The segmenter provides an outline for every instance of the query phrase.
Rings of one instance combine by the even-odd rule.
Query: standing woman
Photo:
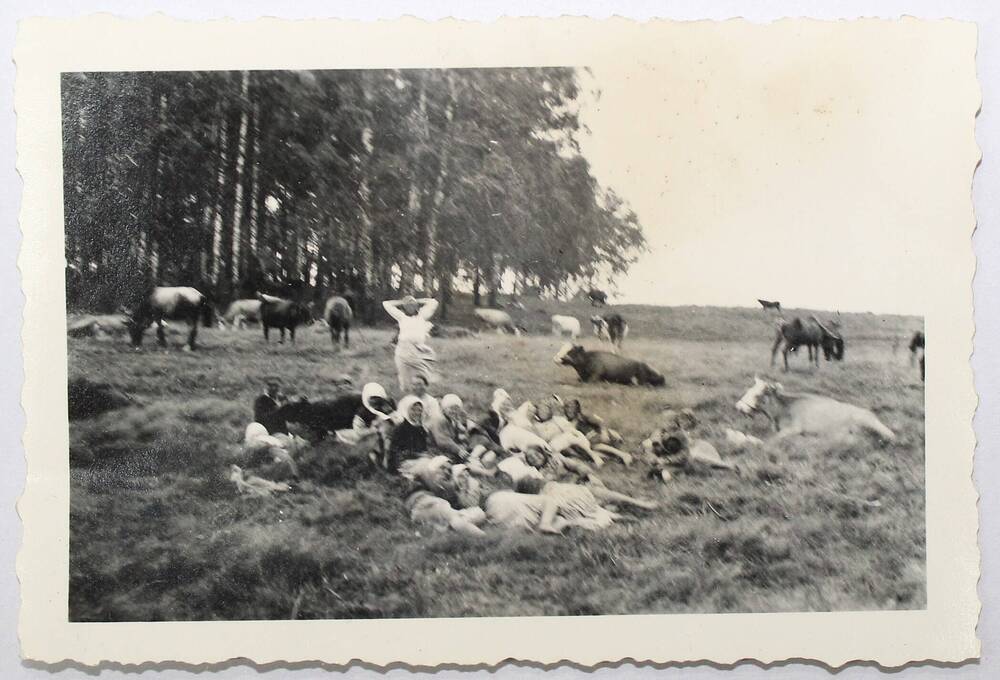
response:
[[[414,377],[418,375],[422,376],[430,383],[436,378],[433,368],[436,358],[434,350],[427,344],[433,324],[429,320],[437,310],[438,302],[431,298],[416,299],[411,295],[399,300],[389,300],[382,303],[385,310],[398,323],[399,331],[395,351],[395,360],[400,390],[405,392],[410,386]]]

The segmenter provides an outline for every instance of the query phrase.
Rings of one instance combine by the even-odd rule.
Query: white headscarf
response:
[[[440,404],[442,411],[455,407],[461,408],[463,405],[461,398],[455,394],[447,394],[442,397]]]
[[[497,388],[493,394],[493,399],[491,405],[491,410],[499,416],[502,416],[499,410],[503,403],[508,402],[513,406],[510,396],[507,391],[501,388]]]
[[[409,412],[412,406],[417,403],[422,403],[420,399],[414,395],[405,395],[400,401],[396,411],[392,417],[396,423],[400,423],[404,420],[413,424],[409,417]]]
[[[362,393],[362,402],[365,408],[380,417],[385,417],[385,414],[375,409],[371,405],[371,400],[376,397],[387,401],[388,397],[385,389],[379,383],[369,382],[363,386]]]

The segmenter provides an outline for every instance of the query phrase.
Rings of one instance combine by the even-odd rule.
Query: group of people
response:
[[[595,415],[586,413],[578,399],[565,400],[554,394],[518,404],[502,387],[491,392],[489,411],[479,419],[470,416],[460,395],[447,394],[438,399],[429,392],[435,378],[436,355],[428,343],[436,301],[410,298],[383,302],[384,308],[400,325],[394,356],[401,396],[397,403],[380,383],[364,384],[358,409],[349,428],[336,431],[336,438],[365,452],[373,464],[406,480],[406,507],[413,521],[470,534],[480,534],[484,523],[508,527],[559,533],[568,527],[601,528],[617,520],[622,506],[649,510],[656,504],[608,489],[596,472],[611,458],[629,467],[635,456],[622,449],[622,437]],[[267,418],[281,403],[279,386],[273,381],[255,403],[255,419],[268,429]],[[657,433],[657,446],[646,446],[644,457],[659,472],[658,462],[680,451],[673,439],[668,452],[658,443],[677,433]]]

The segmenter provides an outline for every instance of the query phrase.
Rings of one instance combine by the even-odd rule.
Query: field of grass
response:
[[[298,345],[264,345],[259,331],[204,330],[199,352],[180,352],[180,335],[166,352],[152,342],[136,353],[121,339],[69,339],[70,375],[110,383],[134,396],[139,404],[71,424],[70,617],[77,621],[177,620],[552,615],[888,609],[918,609],[925,606],[924,437],[923,385],[907,361],[906,340],[920,319],[844,314],[847,360],[808,369],[804,356],[794,357],[788,375],[768,367],[773,320],[756,309],[618,307],[633,326],[624,353],[647,360],[667,376],[665,389],[579,384],[573,372],[550,361],[562,341],[541,334],[435,340],[444,377],[433,393],[458,392],[475,415],[483,412],[494,387],[504,386],[517,400],[558,393],[579,398],[625,436],[631,450],[656,426],[665,406],[692,407],[702,422],[698,431],[741,467],[742,475],[678,473],[669,484],[655,484],[638,464],[629,470],[611,462],[600,472],[609,487],[658,501],[661,506],[602,532],[552,536],[490,530],[478,539],[427,530],[408,521],[398,480],[370,470],[348,447],[327,441],[314,448],[302,463],[304,480],[293,492],[268,499],[240,497],[226,477],[264,374],[281,374],[287,391],[317,398],[333,393],[332,380],[343,375],[396,387],[387,329],[356,330],[352,349],[335,353],[319,326],[302,331]],[[741,453],[728,448],[721,433],[728,426],[766,437],[767,423],[743,418],[733,406],[757,373],[776,376],[790,389],[815,391],[870,408],[899,436],[885,449],[866,439],[799,438]],[[531,332],[548,328],[547,314],[556,310],[586,319],[589,306],[540,301],[517,313]],[[449,324],[472,325],[468,309],[456,309]]]

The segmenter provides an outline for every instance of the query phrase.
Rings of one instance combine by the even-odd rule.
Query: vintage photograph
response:
[[[564,67],[62,73],[61,94],[70,474],[69,619],[77,622],[531,616],[924,609],[926,602],[923,307],[910,251],[894,242],[894,232],[828,190],[829,159],[796,159],[794,145],[765,158],[726,156],[728,140],[714,133],[721,117],[744,119],[767,135],[782,126],[766,83],[747,78],[747,100],[712,110],[713,84],[672,73]],[[865,134],[851,102],[808,98],[796,134],[830,136],[827,152],[835,155],[838,134]],[[799,194],[777,205],[762,187],[797,176]],[[746,214],[767,210],[776,226],[761,239]],[[690,201],[692,184],[714,186],[715,202]],[[635,118],[636,95],[650,100],[643,117]]]
[[[39,664],[307,664],[489,668],[512,659],[547,664],[812,661],[833,668],[861,660],[889,667],[924,659],[956,663],[978,656],[978,520],[973,470],[973,214],[970,189],[977,163],[976,26],[949,20],[638,22],[621,19],[504,19],[497,22],[187,21],[101,17],[23,22],[17,48],[18,173],[23,177],[22,251],[26,483],[17,507],[25,529],[17,563],[21,653]]]

